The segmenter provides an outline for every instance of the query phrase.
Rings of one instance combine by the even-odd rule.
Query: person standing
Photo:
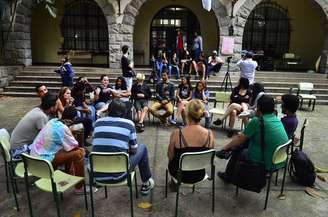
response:
[[[194,34],[195,37],[194,38],[192,47],[192,51],[193,59],[197,62],[198,62],[200,55],[203,50],[203,41],[202,37],[198,34],[197,30]]]
[[[179,59],[180,61],[183,57],[183,53],[184,54],[185,47],[184,47],[186,43],[186,37],[185,37],[180,29],[179,28],[177,32],[176,43],[176,52],[177,56]]]
[[[127,86],[127,89],[130,91],[132,87],[133,79],[133,78],[135,75],[135,74],[133,70],[133,63],[128,57],[129,53],[128,51],[129,47],[126,45],[125,44],[122,48],[122,52],[123,54],[121,58],[121,62],[122,72],[124,78]]]
[[[62,82],[62,86],[73,87],[73,82],[75,74],[74,70],[73,69],[72,65],[69,61],[69,60],[68,56],[65,56],[62,60],[61,64],[63,64],[59,67],[60,68],[54,71],[59,74],[61,76]]]
[[[258,65],[257,62],[252,59],[253,57],[253,53],[251,52],[247,52],[244,57],[239,61],[238,61],[236,65],[240,68],[240,77],[246,78],[249,80],[249,84],[252,85],[255,81],[255,71]]]

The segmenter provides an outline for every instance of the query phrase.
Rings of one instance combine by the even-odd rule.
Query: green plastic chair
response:
[[[195,186],[207,180],[212,181],[212,211],[214,214],[215,206],[214,208],[215,202],[215,167],[214,163],[215,149],[208,150],[199,152],[187,152],[181,155],[179,162],[178,174],[176,179],[171,175],[172,180],[176,183],[177,187],[176,202],[175,217],[179,216],[178,215],[179,190],[180,186],[183,185],[190,187],[195,191]],[[210,167],[211,177],[206,173],[204,177],[201,181],[193,183],[183,183],[181,179],[182,173],[185,171],[192,171],[205,169]],[[168,185],[168,171],[166,168],[166,178],[165,193],[165,197],[167,197]]]
[[[0,129],[0,151],[2,156],[4,160],[4,164],[6,179],[6,189],[8,194],[10,192],[9,183],[10,182],[12,188],[15,201],[15,203],[17,211],[19,211],[19,206],[17,196],[18,190],[16,181],[14,175],[14,169],[15,163],[12,159],[10,152],[11,145],[10,142],[10,136],[7,130],[3,128],[4,129]],[[21,170],[23,164],[20,162],[19,164],[18,162],[16,169]]]
[[[268,181],[266,195],[264,210],[267,208],[268,201],[270,190],[272,174],[276,172],[276,179],[275,183],[277,186],[278,173],[280,169],[284,169],[284,171],[281,189],[280,194],[279,196],[283,196],[285,180],[288,162],[288,150],[292,143],[291,139],[285,143],[277,147],[273,154],[271,168],[267,173],[268,173],[267,177],[266,177]],[[238,195],[238,186],[236,186],[236,195]]]
[[[105,196],[107,199],[107,187],[114,187],[125,186],[129,187],[130,195],[131,216],[134,217],[133,205],[133,201],[132,182],[134,178],[135,184],[136,198],[138,198],[137,184],[137,180],[135,176],[135,171],[130,169],[129,162],[129,154],[122,152],[91,152],[89,155],[89,164],[90,162],[89,175],[90,194],[92,217],[95,217],[94,210],[94,203],[93,198],[92,187],[95,183],[98,186],[103,186],[105,189]],[[106,183],[98,181],[93,173],[101,173],[127,173],[127,178],[119,182],[113,183]]]
[[[71,175],[61,171],[62,170],[54,170],[52,165],[49,161],[23,153],[21,154],[24,164],[24,168],[25,170],[24,175],[29,207],[30,216],[33,217],[32,205],[31,200],[29,189],[28,174],[36,177],[41,178],[34,183],[40,190],[48,192],[52,192],[56,205],[57,216],[60,217],[60,213],[59,200],[58,196],[61,195],[67,190],[73,187],[79,182],[84,181],[84,177],[80,177]],[[84,189],[84,193],[85,203],[86,209],[88,209],[87,198],[85,183],[83,185]]]
[[[225,104],[230,102],[230,93],[226,92],[216,92],[215,95],[214,107],[209,110],[209,112],[211,115],[211,120],[213,120],[213,116],[216,115],[221,115],[225,114]],[[222,106],[221,108],[217,107],[217,104],[220,103],[222,104]],[[222,123],[222,127],[224,128],[226,120],[225,118],[223,125]]]

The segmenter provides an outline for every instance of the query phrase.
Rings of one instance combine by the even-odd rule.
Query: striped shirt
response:
[[[134,123],[130,120],[122,118],[116,117],[104,117],[106,118],[101,118],[96,121],[93,136],[92,145],[93,143],[92,151],[99,152],[128,152],[129,149],[137,149],[138,146],[137,141],[137,137]],[[126,178],[127,173],[94,173],[95,178],[98,182],[107,183],[115,183],[120,181]]]
[[[121,151],[126,152],[130,149],[137,149],[137,137],[134,123],[130,120],[122,118],[116,117],[104,117],[106,118],[101,118],[96,121],[94,130],[93,135],[93,142],[92,140],[93,147],[93,151],[100,152],[110,152]]]

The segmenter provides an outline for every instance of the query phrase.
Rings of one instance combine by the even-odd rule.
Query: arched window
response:
[[[66,8],[61,27],[62,29],[62,34],[64,38],[63,50],[78,50],[96,52],[108,52],[109,47],[108,42],[108,31],[107,22],[103,13],[99,6],[94,1],[84,0],[78,0],[80,1],[75,1],[71,4],[67,5]]]
[[[262,50],[270,52],[270,55],[275,58],[281,58],[284,53],[288,52],[289,48],[290,36],[290,25],[288,15],[288,11],[277,4],[269,1],[260,4],[253,10],[248,18],[244,29],[243,42],[243,49],[256,51],[257,50]]]

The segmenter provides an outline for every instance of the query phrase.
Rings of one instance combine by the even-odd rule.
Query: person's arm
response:
[[[135,129],[135,128],[134,124],[130,132],[129,143],[129,151],[128,149],[129,154],[133,154],[132,155],[136,153],[138,146],[137,141],[137,137]]]
[[[41,116],[39,117],[35,120],[36,126],[37,129],[40,130],[45,126],[49,119],[48,116],[46,116],[43,112],[39,115]]]
[[[93,102],[95,102],[99,99],[99,95],[101,90],[99,87],[97,87],[94,92],[95,92],[93,100]]]
[[[149,87],[150,86],[145,85],[144,88],[145,86],[145,92],[144,90],[145,97],[147,100],[151,99],[152,95],[152,93]]]
[[[167,155],[169,159],[169,161],[173,161],[172,160],[174,156],[174,150],[176,138],[177,138],[178,130],[174,130],[176,131],[173,131],[170,137],[170,142],[168,148]]]
[[[169,92],[170,96],[169,94],[169,99],[167,100],[172,101],[175,99],[175,89],[173,84],[171,82],[170,84],[169,90],[170,94]]]
[[[245,143],[248,139],[243,133],[242,133],[238,135],[233,138],[232,141],[227,144],[223,147],[224,148],[222,149],[227,151],[232,150],[240,146]]]
[[[132,94],[131,93],[129,90],[125,90],[120,93],[120,97],[128,97]]]
[[[185,100],[187,101],[191,100],[193,96],[193,94],[192,90],[189,90],[189,97]]]
[[[57,99],[56,103],[57,113],[58,111],[61,115],[63,113],[64,109],[62,102],[58,99]]]
[[[78,142],[77,141],[73,135],[70,129],[65,125],[64,130],[64,137],[62,143],[63,149],[67,152],[68,152],[79,146]]]
[[[199,43],[201,51],[203,51],[203,40],[201,36],[199,36]]]
[[[161,83],[160,83],[156,85],[156,99],[161,102],[162,101],[163,101],[162,95],[161,97],[160,95],[160,91],[162,90],[160,90],[162,87]]]

